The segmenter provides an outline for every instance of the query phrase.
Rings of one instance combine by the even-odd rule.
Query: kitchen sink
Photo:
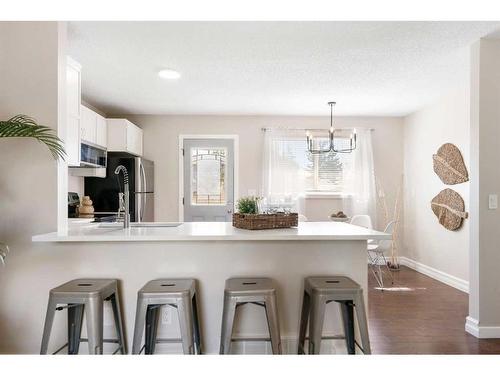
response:
[[[131,222],[130,225],[131,228],[147,228],[168,227],[176,227],[182,225],[182,222]],[[121,222],[104,222],[99,224],[99,228],[123,228],[123,223]]]

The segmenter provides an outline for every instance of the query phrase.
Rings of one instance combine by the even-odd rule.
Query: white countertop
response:
[[[141,242],[156,241],[279,241],[302,240],[366,240],[373,239],[380,240],[392,238],[388,234],[340,222],[300,222],[297,228],[262,230],[247,230],[234,228],[230,222],[188,222],[176,227],[150,228],[99,228],[99,224],[79,223],[81,224],[70,223],[67,233],[62,234],[55,232],[32,236],[32,242],[128,242],[137,241]]]

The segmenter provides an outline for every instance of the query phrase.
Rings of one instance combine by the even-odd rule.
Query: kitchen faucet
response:
[[[122,165],[120,165],[115,169],[114,173],[119,176],[120,170],[123,174],[124,184],[124,200],[123,198],[124,204],[124,229],[129,228],[130,226],[130,222],[129,199],[129,189],[128,172],[126,168]],[[122,210],[120,206],[119,211]]]

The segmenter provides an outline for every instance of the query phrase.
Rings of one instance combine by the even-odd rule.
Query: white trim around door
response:
[[[200,134],[180,134],[178,144],[178,178],[179,182],[178,199],[178,219],[181,223],[184,219],[183,197],[184,193],[183,158],[183,145],[185,139],[232,139],[234,143],[234,204],[235,206],[239,196],[239,186],[238,182],[239,178],[239,135],[217,134],[202,135]]]

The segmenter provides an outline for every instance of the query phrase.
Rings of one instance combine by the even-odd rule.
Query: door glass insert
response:
[[[227,163],[227,148],[199,148],[195,147],[191,149],[191,205],[226,205],[226,186],[225,182]]]

